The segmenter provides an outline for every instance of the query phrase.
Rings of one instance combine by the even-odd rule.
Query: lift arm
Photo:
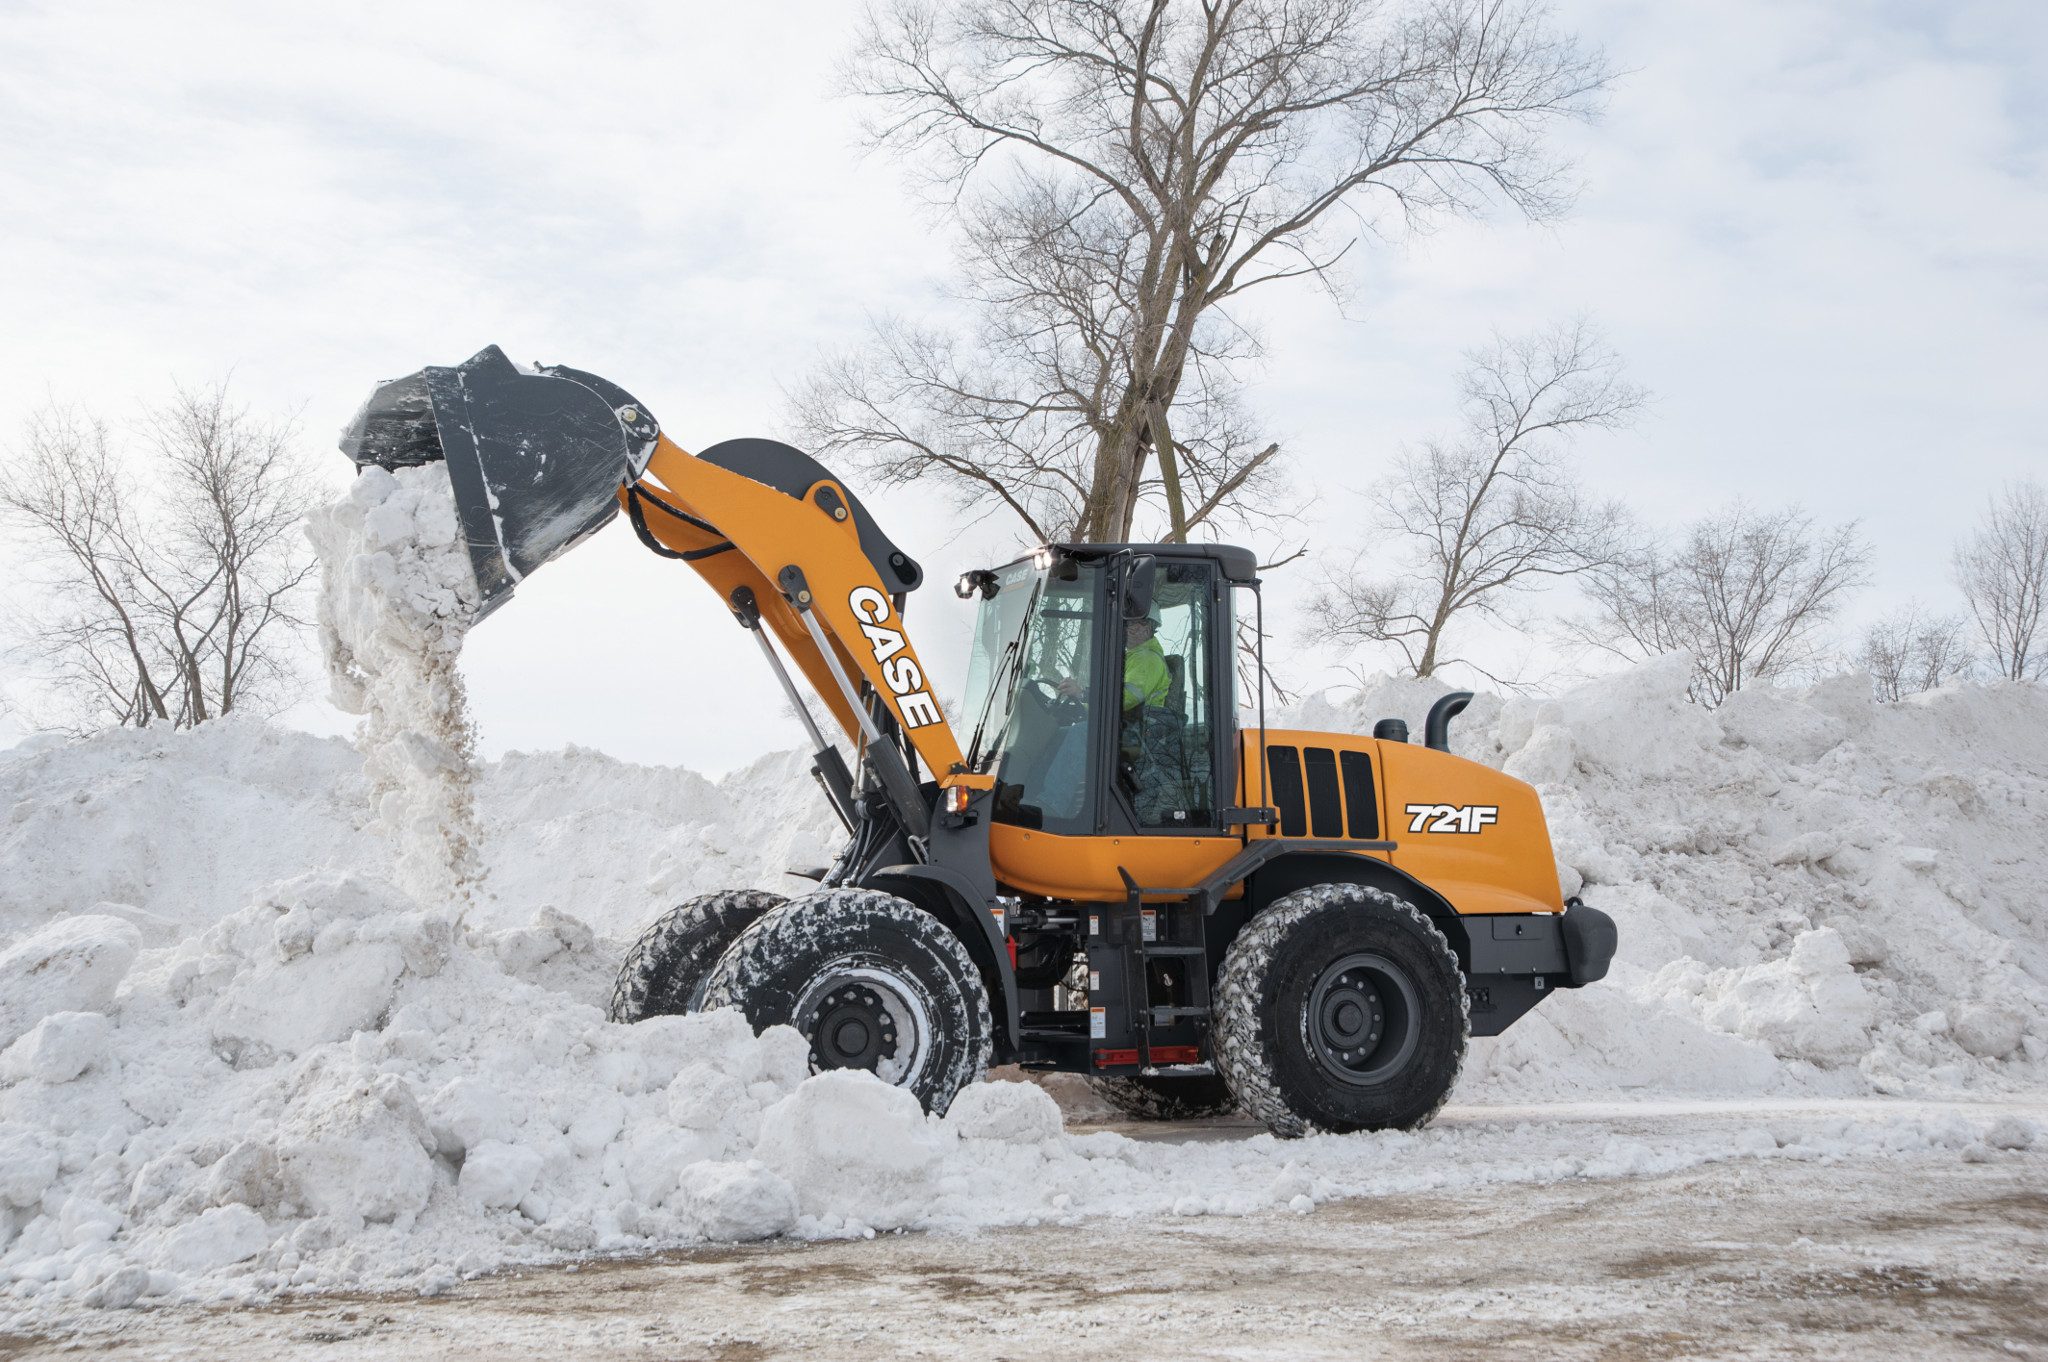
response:
[[[878,565],[855,517],[857,503],[843,485],[824,475],[796,490],[793,481],[779,487],[713,461],[725,445],[697,458],[661,436],[640,480],[619,489],[618,498],[639,531],[682,559],[745,619],[745,603],[751,600],[759,619],[857,749],[887,745],[879,727],[860,699],[860,681],[885,700],[890,714],[939,784],[987,788],[992,777],[966,774],[957,737],[943,714],[902,620],[903,573],[886,559]],[[740,449],[725,461],[746,469],[748,452]],[[735,441],[733,445],[768,446],[767,441]]]

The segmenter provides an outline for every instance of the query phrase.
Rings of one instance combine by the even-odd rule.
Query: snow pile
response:
[[[11,1001],[0,1103],[0,1328],[72,1308],[174,1300],[251,1301],[291,1289],[441,1289],[466,1273],[568,1253],[774,1236],[855,1237],[892,1229],[1069,1223],[1097,1215],[1236,1215],[1313,1207],[1333,1198],[1500,1183],[1667,1172],[1719,1159],[1948,1151],[1983,1160],[2034,1146],[2040,1132],[2028,1119],[1909,1114],[1815,1122],[1794,1117],[1652,1140],[1568,1127],[1451,1124],[1423,1133],[1173,1146],[1065,1132],[1053,1098],[1029,1083],[989,1083],[963,1092],[944,1119],[927,1118],[911,1096],[857,1071],[807,1076],[807,1044],[788,1027],[755,1036],[734,1011],[611,1025],[597,1008],[520,976],[537,954],[507,933],[467,932],[383,882],[327,871],[286,882],[175,945],[138,949],[134,924],[99,914],[61,920],[0,956],[0,994]],[[522,930],[556,935],[556,953],[588,953],[591,937],[560,917]]]
[[[942,1121],[864,1075],[805,1076],[804,1043],[787,1029],[756,1037],[731,1013],[612,1026],[601,1011],[624,939],[675,901],[715,887],[803,888],[780,872],[829,858],[832,826],[799,755],[774,755],[720,782],[573,750],[473,764],[441,724],[400,726],[388,716],[428,711],[460,726],[451,663],[462,583],[424,589],[441,530],[432,480],[401,474],[328,512],[350,586],[329,590],[334,655],[363,688],[367,752],[246,721],[29,744],[0,755],[0,1313],[334,1288],[437,1289],[464,1273],[548,1255],[773,1235],[856,1235],[897,1228],[1029,1224],[1099,1215],[1240,1214],[1420,1188],[1667,1171],[1714,1159],[1944,1150],[1984,1160],[2038,1144],[2027,1121],[1914,1113],[1585,1141],[1584,1127],[1461,1125],[1404,1135],[1166,1146],[1064,1132],[1051,1098],[1028,1084],[990,1084],[965,1092]],[[1554,997],[1500,1038],[1476,1041],[1457,1098],[1466,1102],[1684,1093],[1954,1096],[2041,1091],[2048,1019],[2048,698],[2038,686],[1961,687],[1876,707],[1859,677],[1796,693],[1749,691],[1713,713],[1683,703],[1683,665],[1667,660],[1546,701],[1481,697],[1451,729],[1459,751],[1539,784],[1568,888],[1616,916],[1623,948],[1608,982]],[[1417,732],[1438,687],[1412,681],[1306,706],[1290,723],[1358,731],[1398,714]],[[451,856],[417,822],[471,798],[491,876],[459,916]],[[410,706],[379,711],[379,688]]]
[[[370,828],[396,839],[395,875],[399,883],[426,902],[462,895],[480,877],[479,834],[472,798],[475,737],[456,660],[480,600],[444,462],[391,471],[373,466],[362,469],[344,496],[310,516],[307,529],[323,567],[317,622],[333,701],[342,711],[365,716],[357,737],[376,817]]]
[[[203,928],[246,902],[263,886],[325,865],[383,867],[386,844],[359,829],[367,799],[362,760],[346,743],[231,717],[183,733],[164,728],[108,730],[82,742],[51,735],[33,737],[0,756],[0,943],[39,929],[56,917],[89,912],[116,913],[136,922],[150,945],[166,944],[183,928]]]
[[[1758,687],[1711,711],[1685,703],[1687,658],[1664,658],[1549,700],[1480,698],[1451,726],[1453,750],[1535,783],[1542,795],[1566,890],[1614,915],[1620,927],[1620,956],[1603,985],[1555,997],[1499,1038],[1474,1042],[1457,1099],[1552,1096],[1607,1090],[1916,1094],[2040,1083],[2048,1047],[2048,688],[2027,684],[1946,687],[1892,706],[1872,703],[1867,676],[1844,675],[1800,693]],[[1442,683],[1384,681],[1340,703],[1313,699],[1289,723],[1367,733],[1376,717],[1406,717],[1415,732]]]
[[[375,833],[362,757],[342,741],[232,718],[189,730],[114,730],[80,743],[40,737],[0,754],[0,944],[67,914],[109,911],[135,920],[153,945],[206,927],[274,882],[320,867],[390,876],[391,843]],[[522,926],[544,905],[584,920],[602,936],[631,939],[658,913],[695,894],[748,885],[792,893],[806,886],[785,871],[830,863],[839,829],[799,753],[772,754],[715,782],[686,769],[635,765],[583,749],[480,762],[472,786],[489,878],[473,891],[469,921],[488,927]]]
[[[537,905],[553,904],[610,937],[632,938],[659,912],[692,896],[735,887],[758,887],[792,895],[816,886],[787,875],[788,870],[830,865],[845,838],[809,771],[810,757],[797,751],[769,755],[714,782],[686,769],[629,764],[593,751],[573,748],[565,752],[513,753],[485,767],[476,787],[490,876],[483,921],[503,927],[525,922]]]

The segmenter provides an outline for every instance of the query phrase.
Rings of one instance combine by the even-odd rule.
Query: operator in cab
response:
[[[1156,716],[1171,697],[1172,673],[1156,635],[1161,624],[1156,610],[1146,616],[1125,621],[1125,643],[1119,748],[1121,776],[1142,824],[1155,827],[1164,821],[1164,805],[1168,800],[1169,780],[1149,751],[1145,737],[1148,711]],[[1061,697],[1086,704],[1086,689],[1072,678],[1065,678],[1058,687]]]
[[[1155,614],[1125,621],[1125,652],[1122,708],[1127,716],[1145,707],[1164,704],[1171,688],[1171,675],[1162,649],[1155,638],[1160,622]],[[1057,689],[1062,698],[1086,703],[1086,688],[1076,679],[1069,677],[1061,680]]]

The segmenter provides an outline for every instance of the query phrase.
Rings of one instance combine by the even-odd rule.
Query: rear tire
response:
[[[1169,1121],[1197,1119],[1231,1114],[1238,1104],[1221,1075],[1171,1077],[1135,1075],[1129,1076],[1087,1076],[1086,1081],[1090,1090],[1131,1119]]]
[[[700,1007],[736,1006],[757,1031],[776,1024],[792,1025],[811,1042],[811,1069],[861,1067],[914,1094],[929,1113],[944,1114],[958,1090],[986,1076],[994,1031],[984,980],[963,944],[945,922],[901,899],[876,890],[834,889],[808,895],[772,909],[739,936],[707,973],[701,990]]]
[[[1458,1077],[1470,1032],[1463,974],[1446,938],[1415,905],[1375,887],[1326,883],[1282,896],[1257,915],[1232,944],[1217,979],[1216,1065],[1245,1110],[1281,1137],[1422,1126],[1442,1107]]]
[[[607,1015],[615,1023],[633,1023],[652,1016],[677,1015],[696,1010],[694,996],[706,972],[741,933],[771,909],[787,901],[783,896],[762,890],[742,889],[705,894],[679,905],[647,928],[627,955],[616,984]]]

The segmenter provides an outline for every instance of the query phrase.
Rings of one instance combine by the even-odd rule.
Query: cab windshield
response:
[[[1085,830],[1091,724],[1088,700],[1101,565],[1071,560],[1043,569],[1026,560],[997,571],[995,593],[982,602],[969,663],[965,716],[971,728],[968,746],[969,769],[996,774],[995,820],[1056,831]]]

